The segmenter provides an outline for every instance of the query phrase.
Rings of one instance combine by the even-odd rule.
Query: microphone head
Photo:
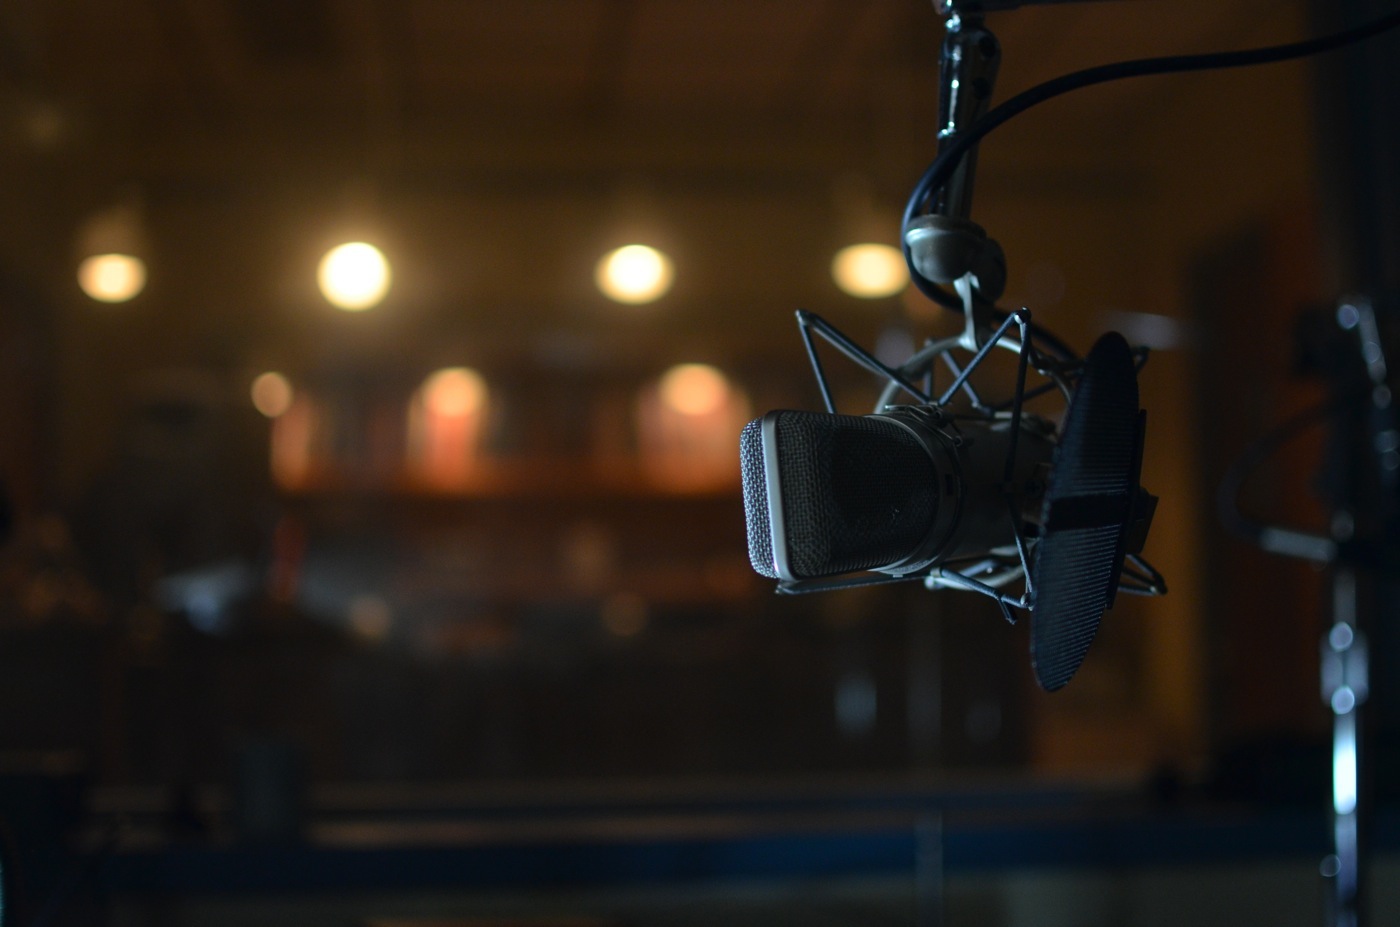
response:
[[[882,406],[869,416],[778,410],[747,424],[741,436],[741,461],[750,559],[757,572],[777,581],[780,592],[813,591],[920,578],[928,589],[959,589],[991,596],[1011,623],[1015,607],[1031,613],[1031,660],[1037,682],[1048,691],[1060,689],[1075,675],[1120,587],[1152,596],[1166,592],[1163,578],[1140,556],[1158,500],[1140,486],[1146,414],[1140,409],[1136,374],[1141,360],[1117,332],[1103,335],[1082,362],[1066,349],[1038,371],[1050,382],[1027,393],[1024,376],[1037,353],[1027,338],[1029,313],[1023,311],[1007,319],[964,369],[950,362],[957,379],[937,401],[905,380],[910,371],[932,378],[933,363],[965,345],[963,338],[931,342],[901,368],[890,369],[823,320],[803,311],[797,315],[819,384],[830,408],[830,390],[810,336],[813,331],[868,370],[887,376],[886,398],[902,389],[919,403]],[[1001,343],[1019,352],[1018,379],[1011,399],[993,404],[982,400],[966,379],[1015,322],[1021,325],[1022,344]],[[1068,396],[1061,424],[1024,408],[1026,400],[1058,390]],[[972,400],[955,410],[944,404],[961,388]],[[1024,592],[1017,598],[1014,584],[1024,581]]]
[[[747,425],[741,436],[741,462],[750,558],[757,573],[789,582],[890,567],[908,560],[924,545],[936,521],[939,507],[939,473],[930,451],[911,429],[885,417],[844,415],[798,411],[773,411]]]
[[[1112,606],[1120,577],[1127,534],[1139,488],[1143,416],[1139,408],[1136,369],[1130,348],[1120,334],[1110,332],[1099,339],[1085,360],[1083,373],[1069,403],[1048,479],[1042,514],[1042,536],[1037,545],[1031,572],[1035,592],[1031,610],[1031,656],[1037,682],[1049,692],[1063,687],[1079,668],[1097,632],[1103,613]]]

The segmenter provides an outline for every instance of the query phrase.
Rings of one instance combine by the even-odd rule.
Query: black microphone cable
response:
[[[1072,91],[1116,80],[1153,75],[1225,69],[1275,63],[1332,51],[1370,38],[1400,26],[1400,10],[1361,25],[1326,36],[1280,45],[1239,51],[1145,58],[1087,68],[1049,80],[1020,93],[990,110],[967,129],[955,136],[924,172],[910,196],[904,211],[902,228],[907,229],[912,220],[921,213],[932,194],[942,187],[970,148],[999,126],[1036,105]],[[946,308],[961,313],[963,304],[959,298],[918,273],[906,242],[904,252],[912,282],[926,297]],[[998,317],[1003,319],[1009,314],[998,308]]]

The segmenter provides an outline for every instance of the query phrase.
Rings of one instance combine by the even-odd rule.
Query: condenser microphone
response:
[[[1023,411],[1024,381],[1009,401],[996,405],[976,400],[970,409],[955,412],[947,401],[985,354],[980,354],[942,398],[886,407],[865,416],[780,409],[748,423],[741,435],[741,468],[750,560],[757,573],[777,581],[781,592],[804,592],[917,578],[930,588],[957,588],[996,598],[1009,621],[1014,607],[1031,614],[1031,655],[1037,681],[1049,691],[1063,687],[1076,672],[1118,590],[1158,595],[1166,590],[1160,575],[1140,555],[1157,501],[1139,485],[1146,417],[1138,405],[1137,357],[1120,334],[1109,333],[1100,338],[1087,357],[1051,372],[1068,401],[1058,421]],[[908,391],[908,383],[815,316],[799,314],[805,338],[810,325],[863,365],[883,371]],[[813,352],[814,365],[826,396],[826,382]],[[1005,591],[1020,583],[1020,595]]]
[[[890,407],[878,414],[857,416],[786,410],[771,412],[747,425],[741,436],[742,471],[750,560],[758,573],[791,585],[866,570],[898,576],[917,574],[936,563],[1016,549],[1008,518],[1008,503],[1028,514],[1039,506],[1053,449],[1049,424],[1029,416],[1023,420],[1009,482],[1004,468],[1012,436],[1010,423],[970,417],[956,418],[935,404]]]

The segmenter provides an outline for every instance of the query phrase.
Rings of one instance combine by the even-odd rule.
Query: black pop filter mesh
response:
[[[781,410],[747,425],[740,440],[751,562],[762,575],[807,579],[890,566],[907,558],[920,546],[933,525],[938,503],[937,471],[927,449],[904,427],[880,418]],[[776,472],[780,499],[769,499],[769,477]]]
[[[1069,404],[1047,484],[1044,509],[1044,535],[1038,545],[1032,571],[1035,593],[1031,633],[1031,655],[1037,682],[1049,692],[1063,687],[1079,668],[1097,632],[1102,615],[1111,604],[1121,570],[1124,537],[1137,489],[1139,413],[1136,372],[1130,349],[1121,335],[1110,333],[1099,339],[1086,359],[1084,373]]]

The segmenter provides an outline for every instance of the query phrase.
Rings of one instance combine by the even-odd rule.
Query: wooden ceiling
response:
[[[935,104],[940,18],[920,0],[518,0],[509,4],[454,0],[147,0],[123,4],[13,0],[1,8],[14,144],[100,149],[118,174],[135,181],[214,174],[225,178],[326,160],[385,180],[416,172],[459,176],[490,170],[561,176],[590,172],[665,176],[667,171],[755,173],[830,169],[857,161],[927,159],[926,126]],[[1124,0],[1018,10],[991,19],[1006,48],[1001,95],[1077,67],[1141,55],[1239,47],[1267,36],[1290,0],[1184,4],[1162,0]],[[1161,88],[1138,82],[1108,87],[1056,104],[1057,138],[1118,136],[1149,115],[1143,107]]]
[[[147,311],[170,342],[150,362],[173,362],[217,341],[234,355],[316,352],[328,323],[307,269],[335,236],[356,228],[383,241],[397,268],[395,289],[373,334],[329,340],[334,350],[429,355],[447,345],[548,345],[586,336],[605,362],[630,344],[643,353],[719,355],[789,337],[793,306],[853,312],[826,275],[828,256],[851,230],[876,216],[892,240],[897,206],[932,151],[941,19],[921,0],[206,0],[10,0],[0,5],[0,167],[13,178],[0,235],[0,263],[73,312],[90,311],[71,287],[71,232],[88,214],[126,196],[142,206],[154,245]],[[991,17],[1006,57],[998,97],[1074,68],[1135,56],[1231,48],[1297,37],[1298,0],[1232,0],[1216,3],[1124,0],[1021,9]],[[1064,176],[1102,184],[1161,155],[1142,141],[1157,119],[1191,119],[1169,85],[1149,79],[1095,89],[1028,115],[984,152],[983,190],[1020,176],[1024,185]],[[669,305],[638,317],[609,306],[591,289],[591,264],[608,243],[646,235],[674,252],[680,273]]]

